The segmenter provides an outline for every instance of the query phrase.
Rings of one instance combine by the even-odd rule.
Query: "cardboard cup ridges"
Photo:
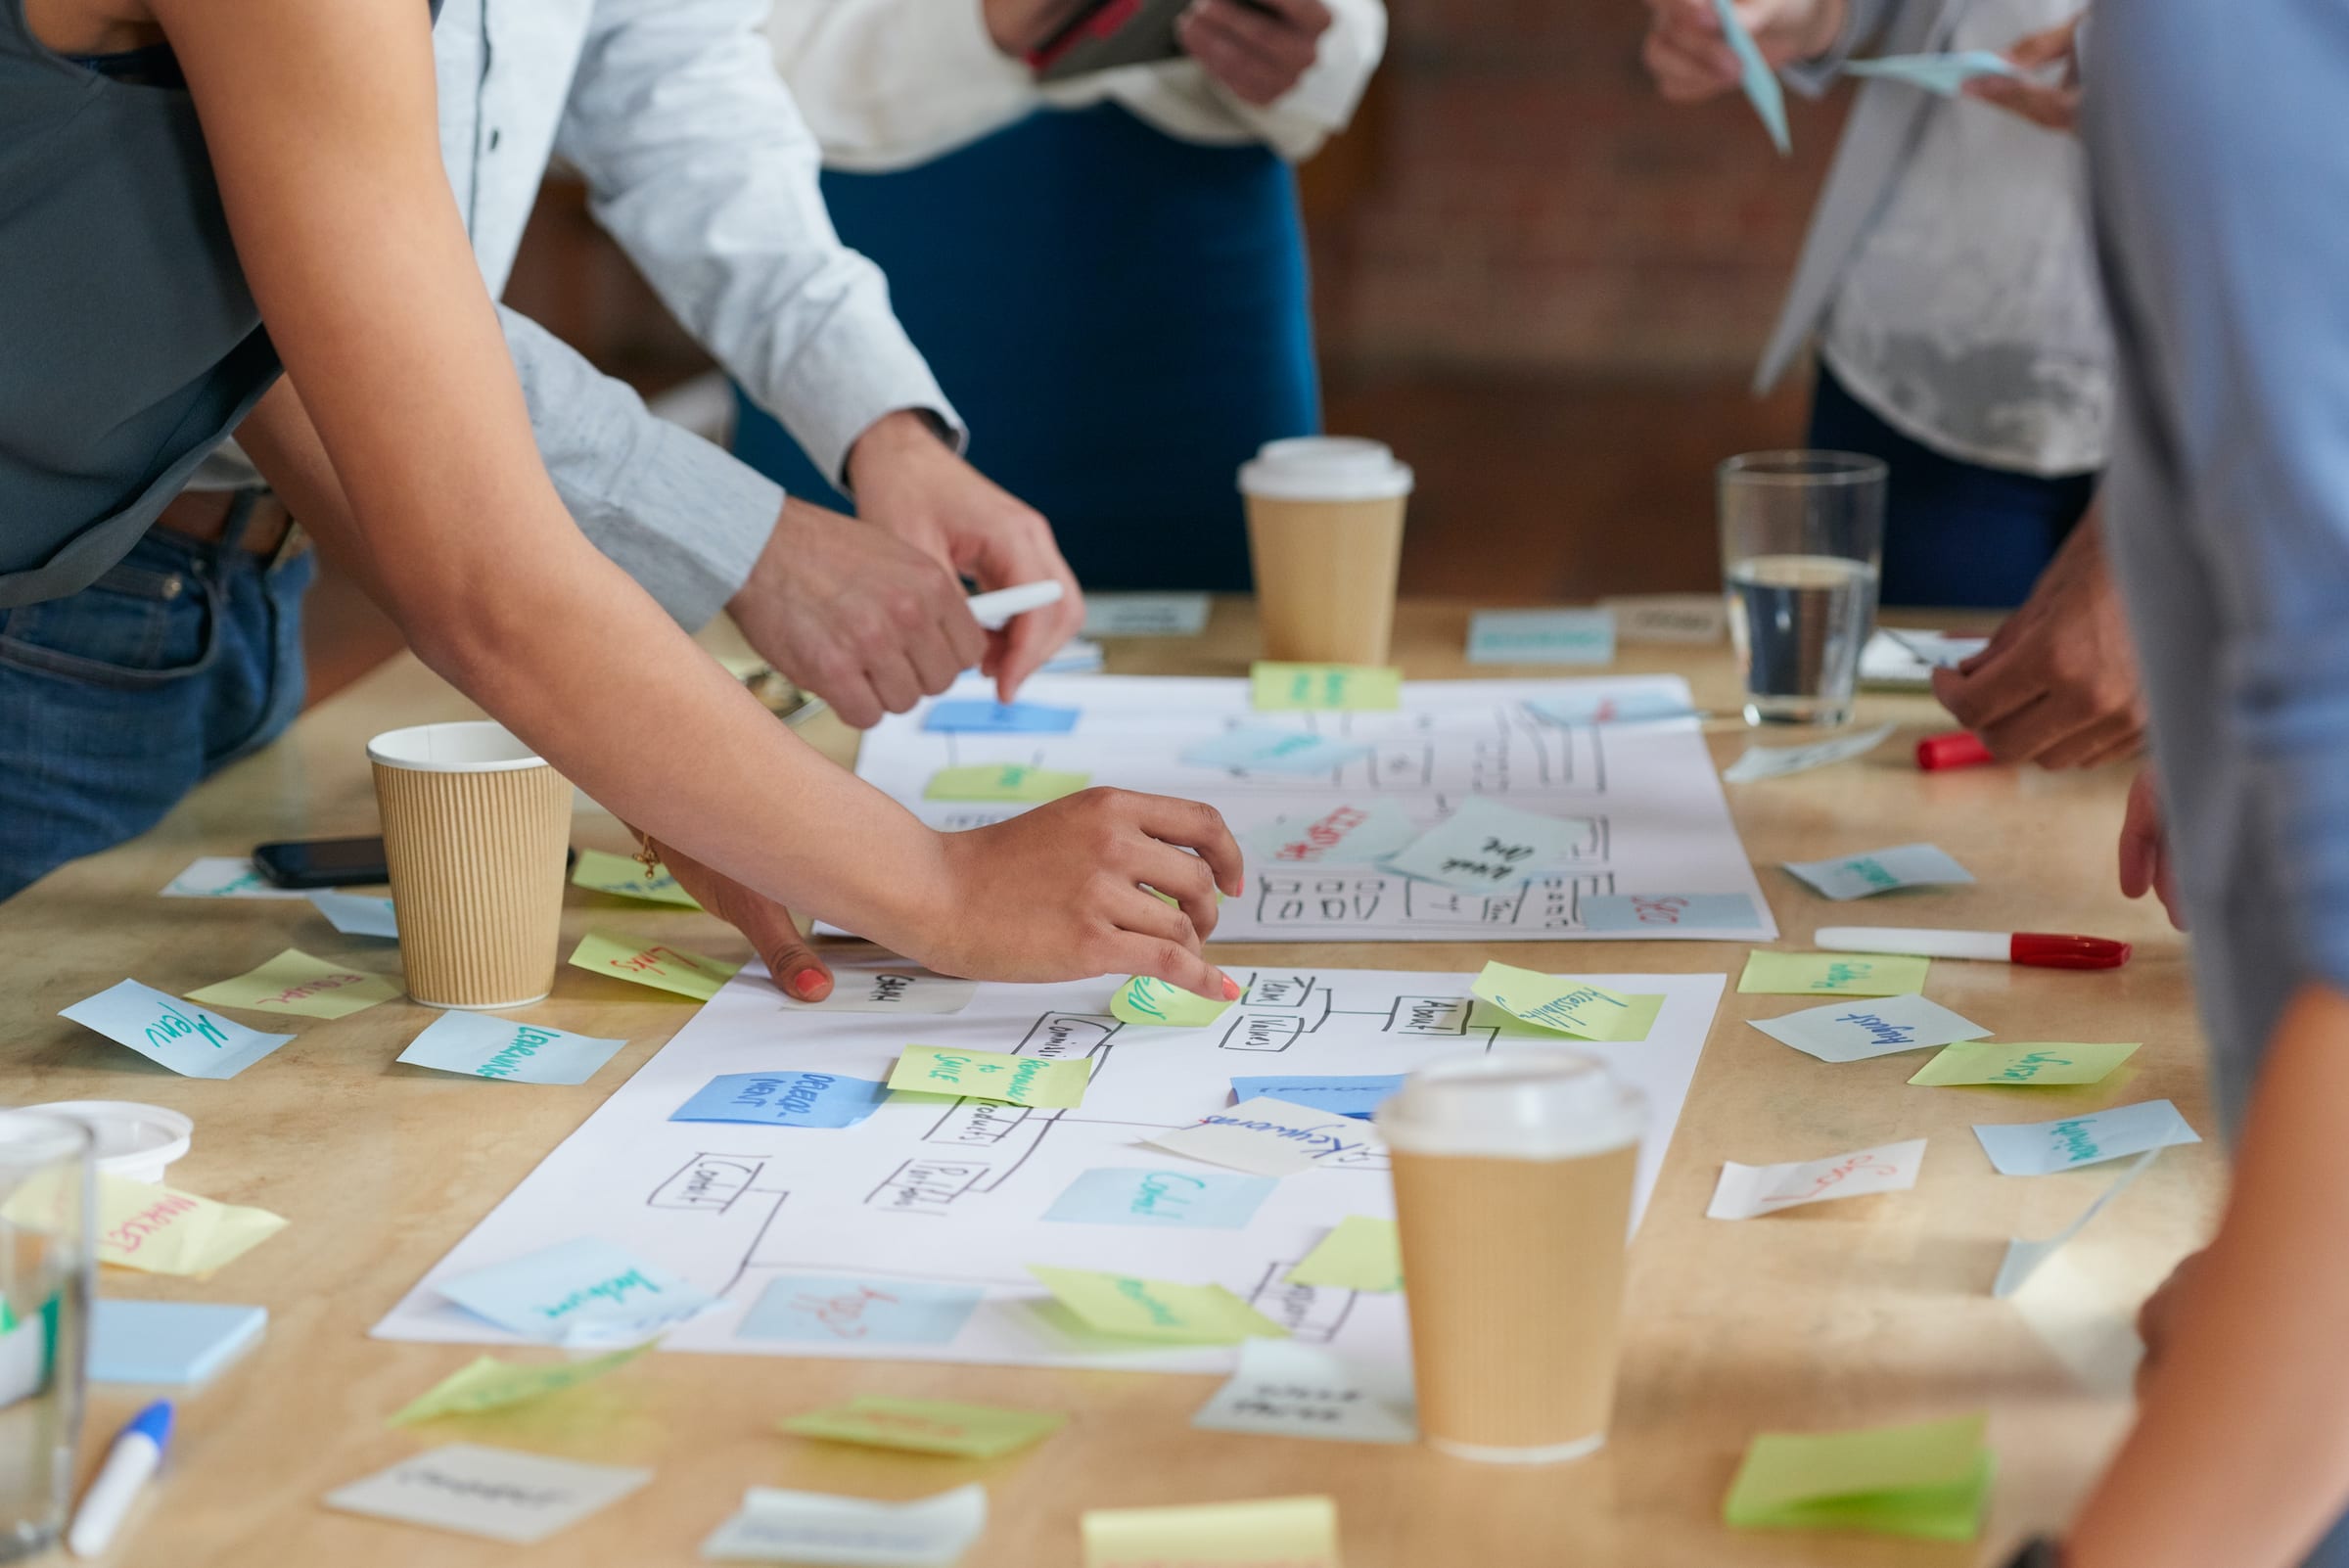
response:
[[[1405,506],[1413,484],[1412,473],[1380,442],[1345,438],[1305,438],[1268,442],[1238,474],[1245,501],[1265,657],[1278,661],[1382,666],[1388,660]]]
[[[570,783],[500,725],[486,721],[432,724],[388,732],[369,742],[407,988],[417,1001],[436,1006],[473,1009],[517,1006],[544,998],[551,991],[556,967],[572,800]]]
[[[1555,1048],[1522,1048],[1441,1060],[1415,1074],[1377,1113],[1378,1130],[1390,1145],[1422,1434],[1432,1446],[1458,1456],[1491,1462],[1544,1463],[1580,1457],[1602,1446],[1612,1409],[1629,1222],[1645,1102],[1589,1058]]]

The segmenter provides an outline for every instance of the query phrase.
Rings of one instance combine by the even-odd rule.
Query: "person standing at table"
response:
[[[1050,515],[1070,564],[1087,587],[1245,590],[1251,578],[1236,470],[1267,439],[1317,433],[1321,416],[1293,167],[1348,123],[1385,46],[1380,0],[1199,0],[1178,26],[1185,58],[1040,85],[1023,59],[1085,8],[1067,0],[778,0],[769,23],[775,59],[825,149],[825,199],[845,239],[884,268],[898,314],[976,431],[971,456],[983,473]],[[823,475],[793,440],[745,402],[735,450],[763,472],[805,491]]]

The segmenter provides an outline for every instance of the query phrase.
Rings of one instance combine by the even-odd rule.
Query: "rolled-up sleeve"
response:
[[[1819,98],[1836,81],[1846,64],[1889,25],[1893,13],[1904,0],[1848,0],[1843,21],[1835,38],[1821,54],[1788,64],[1779,71],[1783,80],[1807,97]]]

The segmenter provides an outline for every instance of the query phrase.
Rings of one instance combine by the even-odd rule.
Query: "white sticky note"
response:
[[[1390,869],[1451,887],[1480,892],[1512,887],[1559,867],[1574,848],[1589,841],[1593,825],[1588,818],[1539,815],[1473,794],[1447,819],[1387,859]]]
[[[1991,1293],[2003,1300],[2016,1294],[2028,1280],[2119,1195],[2142,1175],[2161,1151],[2157,1146],[2142,1153],[2120,1176],[2058,1232],[2044,1240],[2011,1238]]]
[[[451,1444],[424,1453],[327,1495],[322,1501],[332,1508],[525,1545],[543,1541],[638,1490],[653,1477],[650,1469],[604,1466],[470,1444]]]
[[[1406,847],[1419,836],[1419,829],[1394,801],[1378,800],[1364,804],[1347,803],[1306,816],[1282,817],[1247,830],[1239,839],[1248,869],[1320,864],[1370,865]]]
[[[1864,646],[1857,675],[1862,685],[1916,689],[1929,689],[1933,669],[1956,667],[1987,648],[1988,638],[1958,636],[1940,631],[1905,629],[1895,632],[1879,628]]]
[[[1726,601],[1721,594],[1657,594],[1605,597],[1598,604],[1614,616],[1618,640],[1628,642],[1693,644],[1718,644],[1727,636],[1727,621]]]
[[[1259,1097],[1225,1110],[1212,1112],[1193,1126],[1151,1136],[1145,1143],[1208,1163],[1264,1176],[1289,1176],[1314,1167],[1359,1164],[1383,1156],[1383,1147],[1360,1120],[1272,1098]]]
[[[159,892],[161,897],[212,899],[301,899],[304,895],[300,891],[279,888],[267,882],[248,857],[226,856],[207,856],[196,859]]]
[[[2043,1175],[2141,1153],[2155,1148],[2201,1141],[2171,1101],[2165,1099],[2129,1105],[2045,1123],[2013,1125],[1976,1125],[1973,1130],[1995,1168],[2007,1176]]]
[[[1755,1167],[1726,1162],[1706,1216],[1723,1220],[1743,1220],[1816,1202],[1910,1189],[1916,1181],[1927,1140],[1920,1138],[1813,1161]]]
[[[1753,1027],[1794,1048],[1829,1063],[1845,1063],[1989,1037],[1993,1032],[1917,993],[1880,997],[1853,997],[1771,1019],[1749,1020]]]
[[[1930,844],[1916,843],[1814,861],[1784,863],[1784,869],[1829,899],[1845,901],[1911,887],[1970,884],[1975,880],[1952,855]]]
[[[573,1085],[584,1083],[628,1042],[623,1038],[597,1038],[487,1013],[454,1010],[444,1012],[415,1038],[396,1060],[443,1072],[549,1085]]]
[[[834,963],[834,990],[821,1001],[807,1002],[785,995],[783,1004],[786,1011],[811,1010],[837,1012],[946,1015],[960,1012],[976,993],[977,982],[943,976],[915,964],[900,962],[877,964]]]
[[[1196,637],[1203,632],[1211,608],[1209,595],[1203,592],[1128,592],[1125,593],[1088,593],[1085,598],[1086,616],[1082,630],[1084,637]]]
[[[1875,748],[1895,731],[1896,725],[1889,723],[1809,745],[1789,747],[1751,746],[1721,776],[1731,783],[1781,777],[1854,759]]]
[[[1287,1339],[1244,1340],[1237,1371],[1192,1417],[1194,1428],[1345,1442],[1406,1444],[1416,1440],[1412,1387],[1407,1367],[1357,1364],[1327,1350]]]
[[[1466,660],[1473,664],[1606,665],[1613,662],[1616,632],[1613,615],[1602,609],[1566,609],[1558,610],[1494,610],[1473,613],[1466,647]]]
[[[61,1010],[61,1015],[88,1027],[185,1077],[229,1080],[296,1037],[264,1034],[130,979],[106,991]]]
[[[964,1554],[984,1531],[987,1515],[985,1487],[973,1484],[908,1502],[887,1502],[835,1495],[753,1487],[746,1491],[741,1508],[702,1544],[701,1556],[708,1561],[767,1561],[826,1565],[830,1568],[947,1568]]]
[[[390,897],[356,895],[321,890],[309,892],[306,897],[339,933],[394,940],[398,936],[393,901]]]

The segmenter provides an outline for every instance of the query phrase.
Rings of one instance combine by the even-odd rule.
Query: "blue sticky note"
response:
[[[1360,1119],[1368,1119],[1379,1103],[1399,1090],[1405,1082],[1405,1075],[1286,1077],[1241,1077],[1231,1080],[1236,1099],[1240,1104],[1259,1097],[1269,1097]]]
[[[2004,57],[1984,49],[1945,54],[1911,54],[1849,62],[1842,69],[1847,74],[1882,77],[1905,82],[1941,96],[1955,96],[1966,81],[1983,76],[2021,77],[2024,73]]]
[[[2171,1101],[2165,1099],[2135,1104],[2046,1123],[2013,1125],[1976,1125],[1973,1129],[1987,1155],[2001,1174],[2024,1176],[2047,1174],[2138,1154],[2157,1148],[2201,1141]]]
[[[1843,901],[1905,888],[1973,883],[1973,877],[1952,856],[1932,844],[1918,843],[1809,862],[1785,862],[1784,869],[1829,899]]]
[[[829,1129],[849,1128],[864,1121],[886,1100],[889,1091],[885,1083],[809,1071],[789,1071],[770,1074],[737,1074],[715,1077],[669,1117],[669,1121],[749,1123],[765,1126]]]
[[[207,1380],[260,1337],[268,1318],[265,1307],[175,1302],[100,1300],[94,1303],[91,1319],[88,1376],[94,1383],[191,1384]]]
[[[1243,1229],[1278,1183],[1269,1176],[1188,1173],[1165,1169],[1089,1169],[1070,1184],[1041,1218],[1050,1222],[1199,1229]]]
[[[903,1280],[794,1274],[773,1278],[735,1330],[743,1338],[809,1343],[946,1344],[955,1338],[985,1297],[974,1287]]]
[[[461,1308],[525,1338],[575,1347],[635,1343],[716,1306],[717,1300],[685,1279],[636,1259],[615,1245],[593,1238],[578,1238],[440,1282],[438,1291]]]
[[[448,1010],[415,1038],[397,1059],[401,1062],[445,1072],[542,1084],[574,1085],[584,1083],[628,1042],[624,1039],[592,1038],[484,1013]]]
[[[1001,734],[1026,733],[1068,733],[1076,727],[1081,715],[1080,710],[1018,702],[1007,704],[987,700],[954,699],[936,702],[929,709],[923,721],[923,730]]]
[[[1599,724],[1698,717],[1702,715],[1683,700],[1658,691],[1606,692],[1597,691],[1566,697],[1527,699],[1525,707],[1537,716],[1559,725]]]
[[[1751,899],[1745,894],[1663,894],[1655,895],[1601,895],[1582,898],[1577,904],[1585,929],[1594,932],[1621,933],[1660,932],[1681,928],[1737,927],[1755,930],[1760,924]]]
[[[1739,63],[1743,89],[1781,156],[1790,153],[1790,145],[1782,90],[1776,76],[1750,33],[1734,13],[1730,0],[1713,0],[1727,41]]]
[[[394,939],[398,936],[392,899],[387,897],[345,894],[340,892],[321,890],[308,893],[307,898],[341,934]]]
[[[1266,772],[1305,774],[1327,771],[1370,755],[1373,748],[1367,744],[1337,740],[1307,731],[1269,728],[1243,728],[1196,743],[1182,750],[1180,761],[1193,765]]]
[[[1600,609],[1480,611],[1472,615],[1466,652],[1470,664],[1607,665],[1613,661],[1615,650],[1615,623],[1612,612]]]
[[[290,1035],[266,1035],[132,980],[126,981],[62,1010],[61,1015],[90,1028],[185,1077],[229,1080],[295,1038]]]

